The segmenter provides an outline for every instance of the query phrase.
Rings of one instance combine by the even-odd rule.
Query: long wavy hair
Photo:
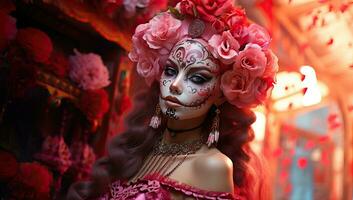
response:
[[[111,182],[118,179],[127,180],[137,173],[143,163],[144,159],[152,149],[166,126],[162,124],[161,129],[155,130],[148,126],[149,121],[154,112],[155,105],[158,103],[159,89],[158,84],[154,84],[150,89],[140,92],[135,96],[133,109],[125,121],[127,130],[114,138],[108,147],[108,155],[96,161],[93,167],[91,181],[87,182],[80,182],[76,183],[71,186],[67,196],[67,200],[78,200],[94,198],[108,191],[108,187]],[[268,189],[263,183],[265,179],[260,160],[251,150],[248,143],[253,140],[254,134],[251,128],[251,124],[257,119],[251,110],[240,109],[226,102],[219,107],[221,112],[220,117],[220,138],[217,147],[221,152],[230,158],[233,162],[233,177],[235,190],[249,199],[269,199],[264,193],[268,193]],[[212,120],[214,113],[211,109],[206,120]],[[207,134],[207,131],[203,131]]]

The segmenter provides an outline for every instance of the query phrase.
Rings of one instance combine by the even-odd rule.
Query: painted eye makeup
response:
[[[178,73],[178,71],[172,67],[168,66],[166,66],[164,70],[164,74],[167,76],[171,77],[172,76],[176,76]]]
[[[205,76],[205,75],[198,74],[194,74],[188,79],[190,80],[194,83],[200,85],[201,85],[209,81],[209,79],[210,81],[212,77]]]

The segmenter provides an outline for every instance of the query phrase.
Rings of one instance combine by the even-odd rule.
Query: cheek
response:
[[[192,84],[192,83],[187,86],[188,89],[187,98],[188,103],[186,103],[190,106],[196,107],[200,107],[204,105],[205,104],[209,104],[208,101],[214,99],[211,97],[215,96],[215,92],[217,87],[217,82],[215,81],[216,82],[207,83],[203,85],[199,86],[201,85]],[[211,104],[213,103],[212,101]]]
[[[207,97],[212,95],[216,85],[215,83],[211,84],[208,84],[204,86],[206,87],[202,87],[198,90],[197,94],[201,97]]]
[[[161,87],[169,87],[171,83],[172,80],[170,79],[162,79],[160,83],[161,85]]]
[[[198,99],[202,99],[207,98],[213,95],[215,91],[217,84],[217,82],[210,82],[212,83],[207,83],[203,85],[199,85],[193,84],[192,83],[188,85],[188,89],[189,95],[193,97],[194,98]]]
[[[170,84],[172,83],[172,79],[170,78],[169,78],[162,76],[160,80],[160,91],[163,93],[169,91]]]

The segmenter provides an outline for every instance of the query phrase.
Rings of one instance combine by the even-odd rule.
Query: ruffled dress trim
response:
[[[170,190],[172,190],[183,193],[187,196],[193,197],[197,199],[201,199],[220,200],[243,200],[240,196],[236,195],[232,195],[231,193],[221,192],[203,190],[180,182],[169,178],[164,176],[161,176],[157,174],[152,174],[154,175],[147,175],[142,179],[147,180],[154,180],[158,181],[161,185],[166,187]]]
[[[133,183],[128,184],[125,182],[119,180],[111,184],[110,191],[110,195],[106,195],[99,200],[115,200],[136,199],[167,200],[171,199],[170,195],[168,191],[172,191],[179,192],[189,197],[193,197],[196,199],[219,200],[242,200],[246,199],[238,195],[233,195],[229,193],[223,192],[219,192],[203,190],[180,182],[167,177],[156,174],[147,175],[143,178]]]

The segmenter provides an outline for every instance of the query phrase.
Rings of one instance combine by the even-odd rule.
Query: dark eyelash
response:
[[[179,72],[177,70],[172,67],[168,66],[166,66],[164,70],[164,74],[168,76],[173,76],[177,74]]]
[[[192,75],[189,79],[193,82],[197,84],[202,84],[209,81],[212,77],[210,77],[198,74],[194,74],[196,75]]]

